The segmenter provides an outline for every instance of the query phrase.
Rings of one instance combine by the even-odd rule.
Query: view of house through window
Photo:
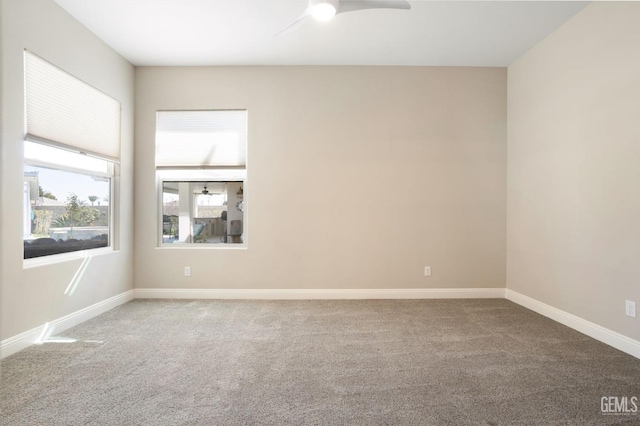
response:
[[[24,165],[24,214],[23,219],[24,259],[109,246],[110,224],[110,199],[111,185],[110,178],[57,169]]]
[[[163,181],[162,186],[162,244],[181,243],[238,244],[243,242],[244,204],[244,190],[242,181],[211,182],[191,181]]]

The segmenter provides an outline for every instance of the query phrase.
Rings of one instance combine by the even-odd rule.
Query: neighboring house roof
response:
[[[44,197],[38,197],[36,202],[36,206],[66,206],[65,202]]]

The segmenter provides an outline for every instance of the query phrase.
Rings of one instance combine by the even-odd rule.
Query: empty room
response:
[[[0,425],[252,425],[640,425],[640,234],[640,2],[351,0],[0,0]]]

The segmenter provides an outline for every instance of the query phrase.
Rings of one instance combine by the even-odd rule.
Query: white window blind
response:
[[[114,160],[118,159],[120,154],[120,103],[116,100],[30,52],[25,51],[25,83],[26,127],[27,139],[49,142],[75,148],[81,151]]]
[[[223,167],[246,167],[247,129],[247,110],[211,110],[209,111],[161,111],[157,112],[156,135],[156,167],[185,167],[200,168]]]

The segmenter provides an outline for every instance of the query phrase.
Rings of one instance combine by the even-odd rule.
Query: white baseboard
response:
[[[624,352],[635,357],[640,359],[640,341],[635,340],[601,326],[532,298],[507,288],[505,294],[506,299],[518,304],[562,324]]]
[[[275,300],[296,300],[357,299],[450,299],[473,298],[504,298],[505,288],[462,288],[440,289],[235,289],[152,289],[138,288],[134,290],[135,298],[162,299],[252,299]]]
[[[0,341],[0,359],[4,358],[28,347],[34,344],[38,344],[50,336],[54,333],[59,333],[110,310],[131,300],[134,298],[134,291],[130,290],[77,311],[70,314],[4,340]]]

